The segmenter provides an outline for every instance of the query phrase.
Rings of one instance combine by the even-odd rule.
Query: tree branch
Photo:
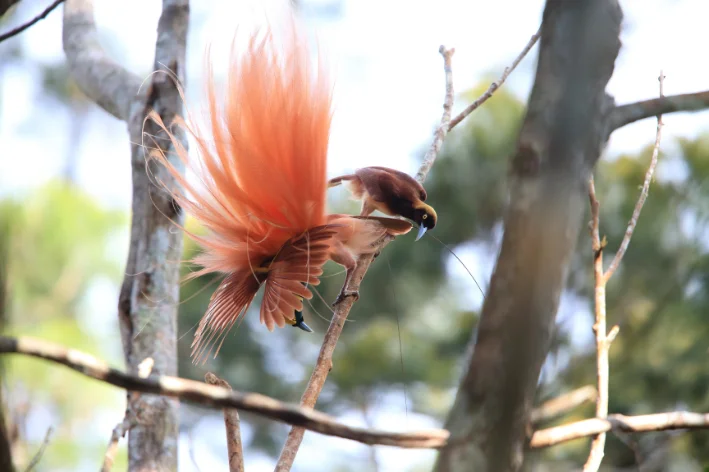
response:
[[[517,471],[522,465],[526,434],[539,375],[555,330],[555,318],[585,209],[588,177],[607,141],[607,118],[614,101],[605,93],[620,47],[619,37],[622,14],[617,0],[547,0],[543,16],[537,70],[516,152],[511,161],[508,185],[510,196],[504,217],[504,232],[501,249],[482,310],[473,351],[446,424],[451,436],[448,446],[441,450],[434,470],[438,472],[489,471],[500,472]]]
[[[15,353],[36,357],[64,365],[88,377],[131,391],[177,398],[215,409],[233,408],[258,414],[266,418],[301,427],[319,433],[344,438],[371,445],[386,445],[404,448],[435,448],[445,444],[448,437],[448,431],[437,429],[408,433],[393,433],[350,427],[338,422],[331,416],[315,411],[311,408],[284,403],[269,397],[255,393],[243,393],[191,380],[171,376],[155,375],[145,378],[123,372],[112,368],[103,361],[89,354],[38,339],[27,337],[14,338],[0,335],[0,354]]]
[[[608,268],[603,275],[604,282],[607,282],[617,269],[627,250],[639,217],[645,202],[649,193],[649,189],[658,160],[661,137],[661,131],[663,126],[662,115],[657,115],[657,124],[655,141],[650,164],[646,172],[641,192],[631,217],[628,223],[627,228],[620,246]],[[664,75],[661,70],[659,78],[660,99],[664,97],[663,89],[664,81]]]
[[[66,0],[64,7],[63,28],[63,46],[67,59],[70,72],[80,89],[92,100],[110,114],[123,121],[128,121],[134,101],[139,90],[141,82],[139,78],[109,58],[100,44],[95,24],[92,0]]]
[[[325,383],[327,376],[332,368],[332,358],[335,347],[344,327],[348,315],[355,301],[353,297],[344,297],[341,302],[336,305],[331,322],[325,335],[321,349],[313,372],[306,387],[300,403],[303,407],[313,408]],[[435,160],[442,142],[446,135],[447,124],[450,119],[453,97],[453,89],[451,60],[454,50],[448,50],[442,46],[439,51],[443,57],[446,83],[446,93],[444,103],[444,111],[441,125],[437,128],[433,142],[417,174],[417,179],[422,183]],[[287,472],[291,469],[305,432],[305,428],[301,426],[294,426],[289,433],[275,468],[275,472]],[[360,257],[348,287],[342,287],[343,291],[358,291],[362,280],[374,259],[394,237],[387,235],[375,244],[375,252]]]
[[[486,92],[473,102],[454,118],[450,122],[448,129],[449,132],[475,110],[488,100],[504,83],[508,77],[515,69],[536,43],[541,35],[541,27],[530,39],[524,48],[509,67],[506,67],[499,79],[495,82],[492,82]]]
[[[155,185],[155,180],[171,187],[177,184],[165,167],[145,158],[146,149],[141,145],[145,136],[151,136],[157,148],[181,171],[184,167],[171,146],[172,142],[153,121],[144,119],[153,109],[165,123],[171,124],[176,116],[182,115],[182,100],[178,86],[184,86],[186,46],[189,11],[189,0],[163,0],[161,15],[158,22],[153,73],[144,91],[134,100],[127,122],[131,145],[132,187],[132,214],[130,247],[118,302],[118,317],[126,363],[130,372],[135,373],[145,358],[153,358],[153,372],[162,375],[177,375],[177,315],[180,268],[174,261],[181,260],[184,235],[174,227],[183,223],[185,214],[166,192]],[[136,425],[129,430],[128,455],[130,470],[177,470],[178,402],[164,397],[147,395],[128,395],[128,409],[136,418]],[[186,150],[187,143],[182,130],[176,130],[175,136]]]
[[[189,14],[189,0],[163,0],[162,12],[158,23],[154,65],[150,83],[139,92],[142,81],[109,58],[100,46],[94,20],[92,0],[65,0],[63,43],[72,76],[86,94],[109,113],[127,123],[131,143],[132,184],[132,215],[130,248],[118,304],[119,323],[126,363],[131,372],[138,372],[140,363],[147,358],[153,359],[155,373],[172,375],[177,373],[177,301],[179,297],[179,265],[172,262],[180,259],[182,248],[182,233],[174,230],[173,223],[181,224],[184,217],[180,209],[165,192],[158,191],[150,180],[149,174],[169,186],[176,185],[167,170],[151,162],[146,165],[145,150],[141,144],[144,131],[155,138],[156,145],[172,160],[176,168],[182,169],[183,165],[175,156],[168,139],[161,139],[163,133],[152,121],[144,125],[145,117],[154,109],[165,123],[172,123],[175,117],[182,114],[182,102],[178,89],[178,82],[184,82],[185,49]],[[129,432],[129,469],[134,470],[175,470],[177,465],[178,404],[174,400],[146,395],[128,395],[127,415],[135,415],[136,422]],[[163,67],[169,68],[173,74],[157,73]],[[186,146],[183,134],[178,131],[177,138]]]
[[[612,112],[610,118],[610,131],[612,131],[639,120],[665,114],[676,112],[689,112],[705,110],[709,108],[709,91],[697,92],[671,96],[664,96],[659,98],[618,106]]]
[[[673,412],[634,416],[628,416],[617,414],[610,415],[606,419],[598,418],[588,419],[568,424],[537,431],[533,434],[530,444],[531,448],[543,448],[582,438],[613,431],[629,433],[636,433],[677,430],[709,429],[709,413],[698,413],[679,411]]]
[[[35,24],[48,16],[55,8],[61,4],[65,0],[55,0],[49,6],[38,15],[31,20],[7,32],[0,35],[0,43],[8,39],[21,33]]]
[[[33,457],[29,464],[25,470],[25,472],[30,472],[35,469],[41,460],[43,456],[45,451],[48,446],[51,439],[51,435],[53,434],[53,428],[50,426],[47,430],[44,438],[37,453]]]
[[[646,173],[642,189],[622,241],[608,269],[604,273],[603,264],[603,253],[606,243],[605,237],[601,241],[599,227],[599,202],[596,196],[594,180],[592,176],[589,183],[589,197],[591,209],[591,222],[590,226],[592,243],[595,287],[594,291],[595,323],[593,327],[596,339],[598,396],[596,407],[596,418],[605,418],[608,414],[609,392],[609,350],[612,342],[619,332],[619,326],[615,326],[607,334],[606,311],[606,287],[609,280],[617,269],[628,247],[642,209],[648,195],[650,185],[657,163],[661,138],[662,120],[661,114],[657,118],[657,129],[651,162]],[[604,456],[606,436],[604,431],[594,436],[588,458],[584,466],[583,472],[595,472],[599,469]],[[663,96],[664,75],[661,70],[659,78],[660,97]]]
[[[563,394],[558,397],[550,399],[537,407],[532,411],[531,418],[532,425],[534,424],[560,416],[572,410],[585,403],[596,400],[597,396],[597,391],[595,387],[590,385],[586,385],[567,393]]]
[[[452,73],[452,57],[455,52],[455,48],[447,49],[443,45],[439,47],[439,52],[443,57],[446,86],[446,90],[443,108],[443,114],[440,123],[435,132],[433,141],[425,156],[416,176],[416,180],[422,183],[432,167],[448,132],[452,127],[450,126],[452,109],[454,100],[454,89]]]
[[[436,429],[405,433],[393,433],[347,426],[338,422],[332,417],[309,408],[284,403],[269,397],[255,393],[244,393],[183,378],[154,375],[146,378],[128,374],[112,368],[103,361],[89,354],[38,339],[27,337],[14,338],[0,335],[0,354],[20,354],[38,358],[60,364],[98,381],[136,392],[156,394],[174,397],[214,409],[234,408],[253,413],[276,421],[299,426],[321,434],[339,437],[370,445],[383,445],[404,448],[422,448],[433,449],[447,446],[449,434],[446,430]],[[593,418],[551,428],[536,431],[531,438],[531,448],[542,448],[612,430],[628,432],[645,432],[675,429],[709,429],[709,413],[671,412],[636,416],[611,415],[606,419]]]
[[[244,472],[244,464],[243,451],[238,410],[225,408],[223,411],[225,423],[229,469],[230,472]],[[230,391],[233,390],[229,383],[225,380],[218,377],[209,371],[205,376],[205,383],[218,386]]]

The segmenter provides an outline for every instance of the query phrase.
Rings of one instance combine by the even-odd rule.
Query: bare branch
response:
[[[146,378],[128,374],[110,367],[103,361],[86,353],[41,340],[27,337],[14,338],[0,335],[0,354],[15,353],[43,359],[66,366],[90,378],[132,391],[170,396],[214,409],[235,408],[281,422],[301,426],[311,431],[352,440],[369,445],[384,445],[405,448],[419,448],[434,449],[444,447],[448,442],[449,433],[445,430],[437,429],[406,433],[393,433],[345,426],[330,416],[311,409],[289,404],[255,393],[244,393],[187,379],[156,375]],[[661,431],[675,429],[709,429],[709,413],[669,412],[656,414],[635,416],[611,415],[606,419],[595,418],[537,431],[532,435],[531,448],[542,448],[608,431],[639,432]]]
[[[531,423],[537,423],[551,419],[562,415],[572,410],[585,403],[596,400],[597,396],[597,392],[594,386],[588,385],[574,390],[547,401],[537,407],[532,411],[531,418]]]
[[[120,439],[123,438],[134,425],[134,419],[127,410],[126,414],[122,422],[121,422],[114,428],[105,454],[103,463],[101,468],[101,472],[109,472],[112,468],[115,460],[115,456],[118,450]]]
[[[473,111],[479,107],[491,97],[504,83],[508,77],[515,69],[536,43],[541,35],[541,27],[530,39],[524,48],[515,59],[511,66],[506,67],[499,79],[495,82],[492,82],[486,92],[473,102],[454,118],[450,122],[448,129],[450,131],[468,116]]]
[[[63,30],[63,45],[71,75],[84,93],[106,111],[120,120],[128,121],[133,103],[141,84],[140,79],[108,57],[100,44],[94,19],[93,0],[66,0],[64,7]]]
[[[244,472],[243,450],[241,436],[239,415],[237,409],[229,409],[225,408],[223,411],[225,423],[229,468],[230,472]],[[205,376],[205,380],[207,384],[219,386],[230,391],[233,390],[229,383],[209,371]]]
[[[26,337],[14,338],[0,335],[0,353],[18,353],[47,360],[64,365],[88,377],[131,391],[172,397],[216,409],[233,408],[258,414],[263,417],[304,428],[319,433],[353,440],[365,444],[394,446],[404,448],[436,448],[446,444],[448,431],[437,429],[406,433],[394,433],[350,427],[336,421],[333,417],[309,408],[284,403],[269,397],[255,393],[244,393],[178,377],[155,375],[145,378],[123,372],[112,368],[103,361],[89,354],[38,339]]]
[[[139,95],[133,99],[127,123],[131,144],[132,196],[130,246],[118,301],[118,318],[126,364],[129,372],[136,373],[146,358],[152,358],[154,375],[177,375],[177,311],[179,296],[180,265],[173,262],[182,258],[183,234],[175,229],[184,222],[184,214],[168,194],[153,185],[156,180],[170,187],[177,185],[165,167],[145,160],[146,149],[140,144],[145,134],[153,136],[155,145],[180,172],[184,166],[163,131],[152,121],[144,122],[150,110],[156,112],[164,123],[173,123],[175,117],[183,114],[183,104],[178,85],[184,86],[187,31],[189,22],[189,0],[162,0],[162,11],[158,21],[153,73]],[[128,470],[177,470],[179,402],[159,396],[130,394],[127,399],[129,408],[137,417],[136,425],[128,433]],[[185,149],[187,145],[184,134],[178,130],[174,135]]]
[[[659,98],[648,100],[617,106],[612,112],[610,118],[610,131],[613,131],[636,121],[661,115],[676,112],[687,112],[700,111],[709,109],[709,91],[697,92],[671,96],[664,96]]]
[[[24,472],[30,472],[35,469],[35,468],[39,463],[44,454],[45,451],[51,439],[51,436],[53,432],[53,428],[51,426],[48,428],[42,443],[39,449],[35,455],[30,462],[28,466]]]
[[[617,414],[610,415],[607,419],[596,418],[584,420],[568,424],[537,431],[533,434],[530,445],[533,448],[544,448],[577,439],[612,431],[630,433],[636,433],[675,430],[709,429],[709,414],[679,411],[673,412],[634,416],[628,416]]]
[[[603,250],[605,246],[605,238],[600,240],[599,204],[595,191],[594,180],[592,176],[589,183],[589,195],[592,219],[590,225],[592,242],[594,275],[595,287],[594,291],[595,323],[593,327],[596,339],[598,395],[596,409],[596,418],[604,418],[608,415],[609,389],[609,353],[610,345],[619,332],[619,326],[615,326],[607,334],[606,311],[606,285],[618,267],[628,247],[644,203],[648,195],[649,189],[657,162],[661,137],[662,121],[662,115],[658,115],[656,137],[651,162],[645,176],[644,184],[620,246],[607,271],[603,271]],[[584,472],[596,472],[600,467],[604,455],[606,436],[605,432],[599,432],[593,439],[588,458],[584,466]],[[661,70],[659,78],[660,97],[664,96],[663,92],[664,76]]]
[[[8,39],[21,33],[43,19],[51,13],[55,8],[61,4],[65,0],[55,0],[49,6],[38,15],[31,20],[5,33],[0,35],[0,43]]]
[[[661,139],[661,131],[663,126],[662,115],[658,115],[655,141],[650,164],[646,172],[644,181],[640,195],[636,204],[632,215],[627,226],[625,234],[620,246],[607,270],[603,275],[604,282],[607,282],[617,269],[627,250],[639,217],[645,202],[648,196],[650,186],[658,160],[659,151]],[[665,77],[661,70],[659,78],[660,98],[664,97],[663,91],[664,79]]]
[[[332,358],[335,347],[344,327],[345,321],[355,301],[353,297],[344,297],[340,303],[336,304],[332,319],[324,338],[317,361],[301,400],[301,406],[313,408],[325,383],[327,376],[332,368]],[[301,426],[294,426],[289,433],[275,468],[275,472],[286,472],[291,469],[305,432],[305,428]],[[341,290],[358,291],[362,280],[374,259],[394,237],[386,235],[374,245],[376,249],[374,253],[362,256],[358,261],[349,285]],[[451,59],[454,49],[448,50],[442,46],[439,50],[444,59],[444,63],[446,83],[446,95],[442,120],[443,124],[450,119],[450,110],[452,106],[453,94]],[[439,126],[430,149],[416,176],[417,180],[422,183],[434,162],[446,133],[444,126]]]
[[[103,461],[101,472],[108,472],[112,469],[120,441],[137,423],[136,415],[132,412],[130,403],[128,403],[123,420],[114,427]],[[152,369],[154,365],[154,360],[150,357],[143,360],[139,365],[137,370],[139,378],[146,378],[152,373]]]
[[[443,56],[444,62],[445,82],[446,80],[445,97],[443,107],[443,114],[440,123],[435,132],[433,141],[429,149],[424,158],[416,177],[419,182],[423,182],[434,163],[449,129],[454,98],[454,89],[452,73],[452,57],[455,52],[455,48],[447,49],[442,44],[439,49],[439,53]]]
[[[606,281],[603,275],[603,249],[605,245],[605,239],[601,242],[599,227],[599,202],[596,197],[594,180],[592,176],[589,182],[589,197],[591,209],[591,223],[590,227],[593,253],[593,263],[595,287],[594,291],[595,323],[593,327],[596,339],[597,355],[597,372],[598,394],[596,404],[596,417],[603,418],[608,414],[609,353],[610,341],[606,334]],[[593,440],[588,459],[584,466],[584,472],[594,471],[599,468],[604,454],[606,436],[604,432],[596,435]]]

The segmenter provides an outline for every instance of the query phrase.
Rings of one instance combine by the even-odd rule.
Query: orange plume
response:
[[[202,360],[216,347],[215,357],[227,332],[248,309],[261,285],[265,286],[260,319],[271,331],[275,326],[296,325],[292,314],[303,309],[303,299],[313,298],[307,285],[318,285],[324,262],[332,260],[346,266],[349,274],[357,257],[386,232],[402,235],[412,227],[402,220],[388,226],[377,219],[365,220],[339,215],[326,215],[326,164],[331,118],[331,87],[320,61],[315,69],[310,59],[305,39],[292,22],[292,34],[282,43],[283,53],[278,55],[273,34],[268,28],[263,36],[252,35],[246,52],[238,56],[233,50],[224,95],[217,95],[211,68],[207,80],[208,132],[203,133],[177,120],[195,139],[201,169],[195,169],[199,185],[188,182],[160,152],[150,154],[164,164],[183,189],[171,192],[179,204],[208,230],[206,237],[186,233],[200,244],[202,251],[193,261],[203,267],[189,277],[215,272],[228,274],[213,295],[206,313],[199,325],[193,344],[192,356]],[[155,121],[170,138],[180,159],[189,165],[187,153],[155,112],[148,117]]]

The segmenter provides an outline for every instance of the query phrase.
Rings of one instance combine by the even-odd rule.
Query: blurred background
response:
[[[23,34],[0,44],[0,329],[10,334],[37,336],[92,353],[118,366],[124,365],[115,308],[128,247],[131,185],[128,136],[125,126],[88,101],[69,77],[61,48],[61,8]],[[438,228],[414,245],[412,234],[391,243],[369,271],[336,351],[334,366],[317,407],[350,424],[406,431],[442,425],[454,395],[471,333],[476,325],[482,296],[466,267],[485,290],[500,242],[507,167],[533,78],[536,46],[502,89],[451,134],[426,183],[430,202],[440,214]],[[519,52],[540,24],[543,0],[491,2],[372,0],[299,0],[297,6],[310,31],[321,39],[336,72],[336,115],[332,135],[329,173],[333,176],[367,165],[385,165],[414,173],[440,117],[444,83],[439,44],[457,48],[453,63],[457,110],[474,100]],[[709,285],[709,113],[666,115],[660,166],[628,253],[608,288],[608,320],[622,329],[611,350],[610,412],[640,414],[678,409],[708,411]],[[43,361],[4,358],[1,395],[14,435],[14,457],[20,467],[29,463],[50,425],[55,431],[37,470],[68,471],[96,470],[112,430],[124,415],[124,393]],[[286,328],[269,334],[253,312],[230,335],[217,360],[197,369],[189,363],[189,343],[215,285],[208,277],[184,285],[179,308],[181,376],[202,380],[207,369],[225,377],[235,389],[257,392],[297,403],[314,363],[343,276],[331,265],[318,290],[327,304],[315,297],[305,315],[314,335]],[[609,89],[619,104],[657,96],[659,69],[665,69],[665,94],[698,91],[709,87],[709,62],[696,59],[709,40],[706,20],[709,7],[703,0],[647,0],[621,3],[625,14],[622,49]],[[557,338],[542,373],[539,402],[595,381],[595,354],[592,329],[590,238],[583,231],[559,314]],[[655,120],[649,119],[615,132],[598,167],[596,183],[601,203],[601,230],[609,239],[610,256],[619,244],[642,183],[655,135]],[[700,471],[709,468],[709,433],[669,432],[609,438],[604,465],[607,470],[653,470]],[[112,57],[142,77],[151,71],[160,1],[94,0],[101,43]],[[307,433],[293,471],[429,471],[434,452],[374,448]],[[256,8],[278,8],[279,1],[224,2],[205,0],[191,3],[187,80],[188,101],[200,100],[202,55],[206,42],[253,18]],[[226,470],[226,447],[221,414],[183,404],[179,459],[181,471]],[[247,471],[271,471],[289,428],[245,414],[241,416]],[[584,463],[589,441],[579,440],[528,455],[534,471],[569,470]],[[37,15],[49,2],[26,0],[0,20],[2,32]],[[331,191],[332,209],[358,212],[342,188]],[[543,426],[594,416],[590,403]],[[124,441],[114,470],[126,469]],[[186,258],[196,249],[187,241]]]

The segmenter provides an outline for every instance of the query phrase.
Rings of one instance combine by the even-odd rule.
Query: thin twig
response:
[[[416,181],[423,182],[434,163],[443,142],[449,130],[454,99],[454,89],[452,71],[452,57],[455,52],[455,48],[447,49],[442,44],[439,49],[439,53],[443,56],[446,87],[443,109],[443,114],[439,125],[436,129],[432,143],[424,158],[416,177]]]
[[[8,39],[21,33],[46,17],[59,5],[65,1],[63,0],[53,0],[55,1],[51,4],[37,16],[31,20],[7,32],[0,35],[0,43]]]
[[[709,413],[698,413],[679,411],[672,412],[633,416],[626,416],[618,414],[609,415],[606,419],[597,418],[587,419],[572,423],[537,431],[533,434],[530,444],[531,448],[543,448],[586,437],[612,431],[631,433],[653,432],[671,430],[682,430],[705,429],[709,428]]]
[[[244,472],[243,450],[241,436],[239,415],[237,410],[225,408],[223,411],[225,424],[227,445],[229,469],[230,472]],[[232,391],[232,388],[228,382],[218,377],[213,372],[208,372],[205,376],[205,383],[218,386]]]
[[[26,472],[31,472],[39,463],[50,441],[53,432],[53,428],[50,426],[47,431],[44,438],[42,443],[38,451],[32,459],[25,471]]]
[[[595,316],[596,320],[593,327],[596,339],[598,396],[596,406],[596,418],[604,418],[608,416],[609,391],[609,353],[610,345],[619,332],[619,327],[615,326],[607,334],[606,313],[606,285],[617,269],[628,247],[639,217],[640,213],[648,195],[649,189],[657,162],[661,137],[662,121],[662,115],[658,115],[656,137],[651,162],[645,176],[644,184],[620,246],[607,271],[603,270],[603,251],[606,241],[600,239],[599,224],[599,203],[596,196],[593,176],[589,183],[589,196],[591,208],[591,231],[595,287],[594,292]],[[584,466],[583,472],[595,472],[599,469],[604,456],[606,436],[605,432],[599,432],[594,436],[588,458]],[[660,96],[663,97],[664,76],[661,70],[659,78]]]
[[[300,402],[301,406],[313,409],[333,365],[332,360],[334,350],[348,315],[355,301],[352,297],[346,297],[336,305],[331,322],[325,335],[317,361]],[[446,84],[446,92],[442,122],[435,134],[433,143],[422,164],[417,176],[418,182],[423,182],[428,172],[435,161],[437,153],[447,132],[443,125],[450,119],[453,99],[453,89],[451,59],[455,49],[449,50],[442,46],[438,49],[444,59],[444,64]],[[296,425],[290,430],[278,460],[275,468],[275,472],[286,472],[290,471],[305,433],[305,428]],[[371,254],[360,257],[350,282],[343,290],[357,291],[376,254],[380,253],[388,243],[395,238],[386,234],[382,239],[375,244],[375,251]]]
[[[594,278],[595,284],[594,293],[595,323],[593,327],[596,339],[597,357],[597,383],[596,418],[605,418],[608,413],[608,384],[609,366],[608,355],[610,344],[606,338],[606,282],[603,276],[603,249],[606,243],[606,239],[600,240],[599,223],[599,202],[596,196],[594,180],[592,176],[589,183],[589,197],[591,209],[591,223],[590,227],[592,243]],[[605,432],[601,432],[594,437],[588,459],[584,466],[584,472],[597,470],[603,458],[606,436]]]
[[[531,416],[531,420],[532,424],[550,420],[553,418],[558,417],[588,402],[595,401],[597,397],[597,391],[595,387],[591,385],[587,385],[549,400],[540,405],[533,410]]]
[[[104,456],[104,460],[101,468],[101,472],[108,472],[112,469],[118,449],[120,439],[124,437],[127,433],[134,425],[134,419],[127,409],[123,420],[114,427],[106,452]]]
[[[620,246],[607,270],[603,276],[606,283],[617,269],[628,247],[639,218],[641,212],[648,195],[650,186],[658,160],[659,151],[661,139],[661,132],[663,125],[662,115],[658,115],[657,120],[656,135],[650,164],[646,172],[642,189],[630,220],[629,220],[625,234]],[[663,89],[664,81],[664,75],[661,70],[659,78],[660,98],[664,97]]]
[[[101,472],[109,472],[112,468],[114,464],[120,440],[137,424],[137,419],[130,407],[130,402],[127,402],[127,405],[123,420],[115,426],[112,432],[101,469]],[[142,378],[146,378],[152,373],[152,369],[154,365],[154,358],[148,357],[141,362],[138,366],[138,377]],[[139,395],[139,393],[134,393],[134,395]]]
[[[515,69],[539,39],[541,35],[541,25],[539,30],[532,36],[524,48],[515,59],[511,66],[506,67],[499,79],[491,84],[484,94],[477,99],[454,118],[450,122],[448,129],[450,131],[463,120],[473,111],[478,108],[494,94],[497,89],[502,86],[508,77]]]

